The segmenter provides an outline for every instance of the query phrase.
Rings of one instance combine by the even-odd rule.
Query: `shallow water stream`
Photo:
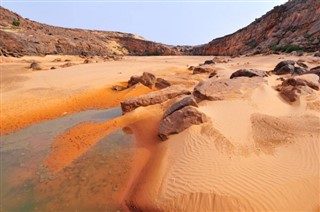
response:
[[[73,162],[71,166],[65,168],[60,172],[56,174],[48,173],[42,165],[43,161],[51,150],[51,145],[55,138],[66,130],[80,123],[89,121],[98,122],[109,120],[121,115],[121,109],[117,108],[105,110],[90,110],[33,125],[29,127],[1,137],[1,199],[3,211],[116,211],[121,210],[120,199],[127,182],[133,157],[134,145],[134,138],[122,132],[122,130],[117,130],[107,136],[97,143],[96,145]]]

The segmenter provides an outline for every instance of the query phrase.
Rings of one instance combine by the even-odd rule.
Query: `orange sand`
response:
[[[41,121],[48,120],[77,112],[90,109],[104,109],[119,106],[119,103],[125,99],[147,93],[152,90],[144,86],[136,86],[135,88],[131,88],[127,90],[117,92],[112,90],[109,86],[101,89],[96,89],[73,97],[69,99],[63,99],[59,101],[50,102],[47,104],[38,106],[36,105],[30,110],[22,114],[21,111],[12,110],[10,111],[11,108],[3,108],[2,110],[0,134],[4,134],[12,132],[25,127],[32,124],[37,123]],[[18,102],[15,104],[23,104],[22,102]]]

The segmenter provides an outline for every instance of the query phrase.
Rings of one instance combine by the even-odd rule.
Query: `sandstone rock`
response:
[[[135,76],[131,76],[130,80],[128,82],[127,88],[128,86],[128,88],[131,87],[136,84],[140,82],[140,76],[134,75]]]
[[[286,87],[282,87],[279,89],[279,93],[281,97],[290,102],[294,102],[298,100],[299,98],[300,93],[301,95],[301,90],[296,87],[292,86],[284,86]]]
[[[121,102],[121,107],[123,112],[129,112],[141,106],[145,106],[157,104],[164,102],[175,97],[183,95],[190,94],[190,91],[185,88],[185,87],[177,85],[173,85],[164,89],[152,92],[133,98],[126,99],[125,101]]]
[[[276,65],[276,66],[273,71],[276,75],[279,75],[293,73],[294,71],[295,66],[294,68],[295,61],[289,60],[285,60],[287,61],[282,61]]]
[[[50,68],[51,70],[56,69],[56,67],[54,66]]]
[[[230,79],[236,78],[239,77],[264,77],[268,76],[265,71],[258,70],[252,69],[241,69],[233,73],[230,77]]]
[[[162,78],[158,78],[157,77],[156,82],[155,84],[156,88],[161,89],[171,86],[171,83],[166,80]]]
[[[193,68],[193,74],[197,74],[208,73],[212,72],[215,70],[211,67],[206,65],[202,66],[198,66]]]
[[[306,85],[311,88],[315,90],[319,90],[319,79],[320,79],[318,75],[314,74],[306,74],[304,75],[296,76],[295,78],[296,80],[300,80],[304,81],[305,85]]]
[[[194,98],[191,96],[187,96],[180,99],[169,107],[165,112],[163,116],[163,118],[164,118],[168,116],[174,112],[181,109],[182,108],[186,106],[191,106],[198,107],[198,105]]]
[[[156,79],[155,75],[152,74],[147,72],[144,72],[142,76],[132,76],[128,82],[128,87],[130,87],[140,82],[142,84],[150,88],[154,87],[155,83],[156,83]]]
[[[233,92],[240,90],[240,85],[239,81],[236,80],[238,79],[222,79],[218,80],[214,78],[210,78],[210,79],[204,82],[200,82],[194,89],[193,94],[198,102],[204,100],[208,100],[212,101],[217,100],[222,100],[226,97],[224,96]]]
[[[282,84],[277,87],[277,91],[278,90],[281,97],[290,102],[294,102],[298,100],[301,94],[307,94],[312,93],[312,89],[315,90],[319,90],[319,78],[317,75],[313,74],[308,74],[299,76],[295,77],[292,77],[283,81]]]
[[[42,68],[39,63],[35,62],[33,62],[30,64],[30,68],[34,70],[42,70]]]
[[[114,87],[113,85],[111,89],[114,91],[121,91],[127,89],[126,87],[118,85],[114,85]]]
[[[159,129],[159,136],[162,141],[167,140],[169,135],[174,134],[180,133],[181,132],[193,125],[198,125],[204,123],[208,121],[208,119],[206,115],[200,112],[195,108],[191,106],[186,106],[181,109],[174,112],[165,118],[160,122]]]

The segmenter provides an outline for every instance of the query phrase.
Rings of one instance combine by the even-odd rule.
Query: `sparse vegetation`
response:
[[[16,19],[13,19],[12,24],[12,25],[16,26],[20,26],[20,21]]]
[[[278,45],[274,45],[270,46],[270,49],[276,52],[283,52],[290,53],[294,51],[300,52],[304,50],[298,45],[295,45],[289,44],[287,45],[282,46]]]

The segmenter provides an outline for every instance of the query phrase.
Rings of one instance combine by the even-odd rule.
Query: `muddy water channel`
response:
[[[94,110],[86,111],[33,125],[24,129],[1,137],[1,207],[3,211],[100,211],[122,211],[122,207],[120,201],[127,184],[133,159],[133,153],[135,146],[133,137],[124,133],[121,129],[113,132],[101,140],[94,146],[75,160],[70,166],[66,167],[61,171],[55,174],[49,173],[43,165],[43,161],[47,157],[51,150],[51,144],[58,135],[80,123],[89,121],[98,122],[106,121],[121,115],[121,110],[117,108],[106,110]]]

